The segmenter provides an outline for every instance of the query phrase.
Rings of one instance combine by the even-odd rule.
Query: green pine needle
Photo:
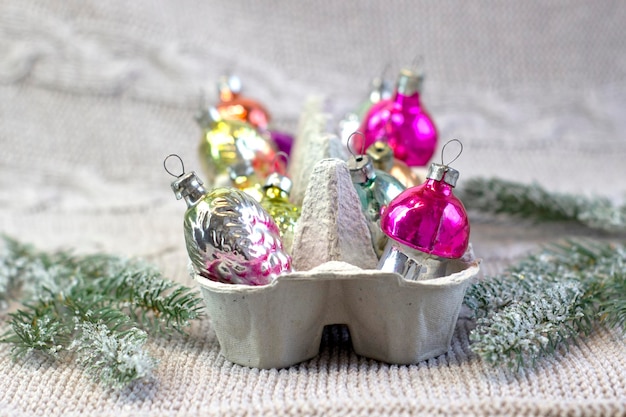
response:
[[[4,236],[5,250],[0,256],[0,301],[8,301],[17,294],[22,294],[22,307],[9,315],[10,328],[0,341],[11,344],[12,355],[18,359],[36,351],[55,359],[71,356],[95,379],[109,386],[121,387],[137,379],[148,377],[157,362],[143,349],[149,332],[155,335],[181,331],[202,314],[202,299],[195,291],[166,279],[153,267],[141,261],[101,254],[78,256],[66,251],[50,253],[42,252]]]
[[[541,358],[575,342],[579,337],[589,335],[598,324],[605,324],[619,328],[622,332],[626,332],[626,247],[611,244],[571,242],[552,246],[535,255],[531,255],[504,273],[475,284],[468,289],[464,302],[473,311],[477,321],[476,327],[470,334],[472,349],[488,362],[496,364],[506,364],[515,368],[534,363]]]
[[[483,213],[500,214],[505,214],[542,221],[575,221],[591,228],[614,233],[626,232],[626,206],[617,207],[609,199],[597,197],[593,198],[562,193],[553,193],[549,192],[537,184],[528,185],[494,178],[490,179],[476,178],[464,181],[463,185],[458,189],[457,194],[467,209]]]

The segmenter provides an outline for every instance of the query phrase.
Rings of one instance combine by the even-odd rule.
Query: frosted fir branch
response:
[[[33,306],[26,311],[20,310],[11,314],[11,332],[6,333],[1,341],[12,344],[11,352],[16,359],[25,357],[29,354],[36,352],[52,357],[53,359],[57,359],[71,339],[71,332],[62,321],[57,320],[51,306],[44,304],[45,305]]]
[[[536,183],[529,185],[493,178],[492,179],[474,178],[465,181],[461,187],[457,190],[457,194],[468,210],[475,210],[483,213],[504,214],[527,218],[539,221],[575,221],[594,229],[615,233],[626,232],[626,206],[615,206],[609,199],[600,197],[590,198],[578,195],[549,192]]]
[[[10,283],[0,295],[0,300],[14,295],[21,288],[21,300],[50,301],[56,297],[63,296],[83,297],[96,295],[111,305],[123,310],[140,325],[155,332],[183,331],[190,321],[198,318],[202,313],[202,299],[196,291],[168,280],[153,266],[141,260],[130,259],[104,254],[76,256],[66,250],[50,253],[37,251],[29,245],[22,244],[5,236],[6,250],[0,256],[0,275],[2,282]]]
[[[39,287],[49,286],[53,286],[51,272],[48,267],[44,263],[44,259],[33,257],[32,247],[20,244],[16,241],[4,236],[4,249],[0,254],[0,311],[8,307],[9,302],[17,298],[19,293],[33,294],[32,287],[27,283],[32,282],[36,282]]]
[[[76,352],[76,361],[96,380],[101,381],[106,385],[116,388],[122,388],[134,380],[146,378],[151,376],[157,361],[144,350],[144,346],[147,340],[147,333],[135,327],[119,332],[114,332],[106,325],[102,323],[77,322],[75,329],[77,335],[68,348]]]
[[[579,282],[567,281],[563,283],[556,283],[542,294],[532,294],[525,303],[513,302],[493,315],[477,320],[477,329],[470,334],[470,339],[473,343],[472,350],[491,363],[505,363],[513,367],[520,367],[528,363],[533,363],[546,353],[552,353],[562,344],[582,333],[586,334],[591,330],[581,321],[586,315],[577,300],[583,293]]]
[[[568,242],[547,248],[537,255],[531,255],[502,274],[488,278],[471,286],[466,293],[464,302],[474,313],[477,318],[476,328],[470,333],[472,349],[488,362],[518,367],[534,363],[539,359],[573,343],[579,338],[590,334],[598,323],[618,327],[622,332],[626,332],[626,277],[626,249],[622,246],[589,242]]]
[[[197,292],[164,278],[156,268],[141,261],[131,260],[104,254],[77,256],[67,251],[47,253],[5,237],[5,251],[0,256],[0,277],[7,290],[0,294],[0,299],[22,293],[22,308],[10,314],[10,329],[0,340],[11,344],[12,355],[18,359],[36,351],[54,359],[73,357],[97,380],[112,386],[119,387],[132,381],[149,375],[156,362],[144,349],[148,329],[153,334],[180,332],[202,313],[202,299]]]
[[[509,268],[505,274],[497,275],[470,287],[466,293],[464,302],[474,313],[477,318],[484,317],[514,302],[518,302],[534,294],[537,289],[559,283],[564,279],[573,278],[573,271],[588,267],[596,261],[595,255],[582,250],[582,246],[576,246],[580,250],[570,254],[565,260],[559,251],[545,251],[541,253],[530,255]]]
[[[130,268],[103,282],[99,280],[95,283],[103,294],[111,294],[119,309],[125,312],[137,323],[154,333],[168,333],[172,331],[183,332],[185,327],[189,326],[190,322],[200,316],[203,308],[202,299],[198,297],[196,292],[192,291],[188,288],[177,285],[171,281],[162,279],[159,272],[150,266],[145,264],[140,267],[143,272],[138,272]]]
[[[73,298],[75,294],[64,296],[59,295],[52,301],[42,301],[11,314],[12,333],[7,334],[3,342],[12,344],[11,352],[17,360],[33,353],[43,354],[53,359],[59,359],[63,357],[73,357],[78,365],[97,381],[113,388],[121,388],[134,380],[149,377],[157,363],[144,348],[147,337],[147,333],[137,327],[131,319],[119,310],[107,306],[104,298],[98,295],[90,294],[80,298]]]

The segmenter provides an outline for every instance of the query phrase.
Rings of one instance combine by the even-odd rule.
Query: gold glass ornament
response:
[[[195,117],[203,132],[202,139],[199,148],[199,156],[207,177],[210,182],[219,184],[223,179],[229,177],[228,167],[237,164],[242,160],[249,162],[254,170],[261,178],[265,178],[272,172],[276,149],[274,144],[259,133],[251,124],[238,120],[229,120],[221,117],[218,111],[213,106],[200,111]]]
[[[367,148],[366,153],[371,159],[374,166],[377,169],[387,172],[400,181],[407,188],[419,185],[425,180],[423,179],[404,162],[395,158],[392,149],[385,141],[377,140]]]
[[[289,201],[289,194],[291,190],[292,184],[291,180],[285,176],[275,172],[267,178],[264,188],[264,194],[261,200],[261,205],[270,215],[274,220],[280,231],[284,247],[287,252],[291,253],[295,228],[301,213],[301,208]]]

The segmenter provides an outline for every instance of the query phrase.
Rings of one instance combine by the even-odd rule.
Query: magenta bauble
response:
[[[453,193],[453,188],[458,177],[458,171],[443,165],[432,163],[426,181],[421,185],[409,188],[401,193],[387,206],[381,210],[381,228],[384,233],[396,241],[425,253],[445,258],[460,258],[467,249],[469,242],[470,227],[466,211],[462,203]]]
[[[420,101],[420,94],[422,77],[408,70],[402,70],[399,76],[396,89],[392,98],[380,101],[372,106],[364,118],[359,129],[365,136],[365,149],[378,140],[386,141],[393,150],[396,158],[403,161],[410,166],[426,166],[430,160],[436,148],[438,135],[436,127],[430,116]],[[353,142],[353,149],[362,149],[361,139]]]

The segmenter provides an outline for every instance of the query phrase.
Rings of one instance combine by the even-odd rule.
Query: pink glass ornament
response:
[[[430,116],[420,102],[420,90],[423,77],[405,69],[400,72],[395,93],[391,99],[380,101],[372,106],[363,120],[359,130],[365,135],[365,147],[368,147],[378,140],[385,140],[393,150],[396,158],[403,161],[410,166],[425,166],[430,160],[436,148],[438,135],[436,127]],[[360,149],[363,145],[358,141],[353,141],[353,149]]]
[[[381,208],[381,228],[385,234],[396,241],[423,252],[445,258],[459,258],[466,252],[469,242],[470,227],[465,209],[461,201],[454,195],[452,190],[458,177],[459,172],[445,165],[433,163],[430,168],[426,182],[418,186],[409,188],[396,197],[388,206]]]

